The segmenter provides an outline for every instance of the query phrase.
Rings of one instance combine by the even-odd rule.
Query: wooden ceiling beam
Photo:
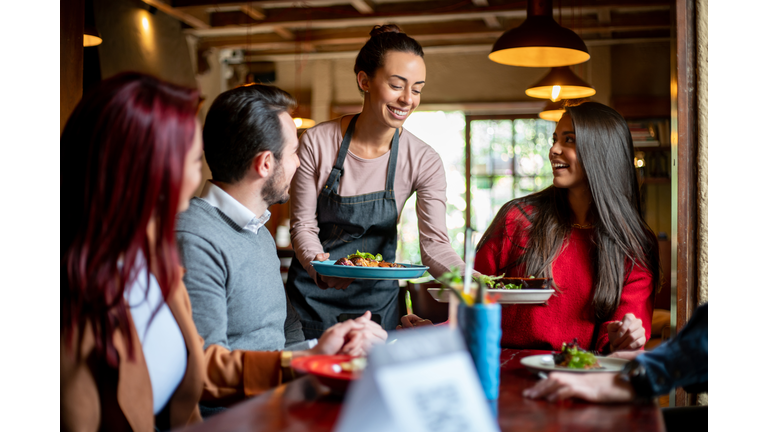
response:
[[[281,37],[286,40],[295,40],[296,38],[295,34],[291,31],[284,27],[280,26],[275,26],[272,28],[274,33],[275,33]]]
[[[520,3],[489,6],[476,6],[471,3],[455,3],[455,0],[441,0],[428,2],[408,3],[380,3],[372,14],[364,15],[351,6],[342,6],[334,8],[289,8],[265,11],[267,17],[261,21],[256,21],[240,13],[224,12],[211,14],[211,23],[213,28],[188,31],[200,37],[230,36],[270,32],[275,25],[290,29],[305,28],[310,21],[312,29],[371,26],[388,22],[393,22],[402,25],[417,23],[431,23],[451,21],[482,20],[488,19],[493,26],[493,19],[503,18],[524,19],[526,15],[524,4]],[[638,4],[622,3],[617,6],[585,6],[581,8],[582,16],[588,15],[595,16],[602,10],[621,10],[621,13],[669,10],[669,3],[656,0]],[[565,8],[562,15],[569,16],[571,11]]]
[[[299,40],[306,41],[316,48],[327,46],[346,45],[357,46],[358,50],[369,38],[366,29],[353,32],[344,32],[340,33],[326,32],[322,35],[315,32],[298,33],[292,38],[284,41],[278,40],[273,36],[268,34],[214,38],[201,38],[198,45],[199,49],[203,50],[214,48],[247,49],[257,51],[281,49],[291,50],[295,48],[295,43],[287,41],[290,40]],[[420,33],[416,31],[411,31],[407,33],[423,45],[435,42],[452,42],[458,45],[464,45],[469,41],[481,39],[493,41],[502,34],[502,30],[490,30],[480,31],[469,31],[450,32],[440,33]],[[632,32],[665,29],[669,29],[670,25],[635,25],[633,26],[598,26],[581,28],[580,33],[585,34],[591,34],[609,32]]]
[[[240,6],[240,10],[252,19],[256,21],[264,20],[267,17],[263,10],[259,7],[250,5],[249,3],[244,5]]]
[[[195,17],[183,11],[178,10],[161,0],[143,0],[143,2],[189,25],[197,30],[202,30],[209,29],[210,25]]]
[[[358,12],[364,15],[368,15],[374,13],[376,6],[371,0],[351,0],[350,3]]]
[[[264,53],[252,54],[246,54],[243,60],[247,62],[258,61],[296,61],[298,55],[304,60],[337,59],[347,58],[354,59],[358,53],[359,46],[351,46],[344,49],[337,47],[337,49],[329,51],[306,52],[286,51],[281,52],[279,51]],[[490,40],[489,43],[465,45],[446,45],[424,46],[424,50],[426,54],[475,54],[480,53],[489,54],[493,43]],[[607,46],[627,44],[654,43],[668,43],[671,39],[668,36],[664,37],[615,39],[584,40],[588,47],[593,46]]]

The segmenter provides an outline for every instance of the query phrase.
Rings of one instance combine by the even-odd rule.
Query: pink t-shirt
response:
[[[438,153],[428,145],[405,129],[400,137],[394,186],[398,215],[402,212],[406,200],[416,191],[417,195],[416,209],[418,218],[419,236],[422,263],[430,268],[429,272],[437,278],[454,266],[464,267],[463,262],[450,245],[446,224],[446,184],[445,171]],[[310,264],[323,249],[318,236],[319,230],[316,215],[318,197],[334,166],[343,140],[340,117],[320,124],[306,131],[301,137],[299,151],[300,165],[293,178],[291,188],[291,237],[296,256],[312,278],[317,276]],[[340,196],[351,196],[365,194],[384,190],[390,154],[389,150],[383,155],[374,159],[363,159],[349,152],[344,162],[344,174],[341,178],[338,191]]]

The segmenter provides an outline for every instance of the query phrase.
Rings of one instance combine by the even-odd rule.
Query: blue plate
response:
[[[424,274],[429,267],[409,264],[401,264],[405,268],[392,268],[366,267],[335,265],[335,260],[328,260],[324,261],[312,261],[311,264],[320,275],[334,277],[361,279],[388,280],[413,279],[420,277]]]

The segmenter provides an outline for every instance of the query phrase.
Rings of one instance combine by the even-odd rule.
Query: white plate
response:
[[[496,289],[492,290],[487,290],[488,294],[493,296],[499,293],[500,297],[498,300],[498,304],[541,304],[546,302],[554,292],[554,289],[521,289],[517,290]],[[439,302],[447,303],[451,294],[449,288],[441,288],[428,288],[428,291],[433,298]]]
[[[598,356],[596,357],[602,368],[598,369],[573,369],[554,365],[553,356],[549,354],[529,356],[521,359],[521,364],[531,371],[536,372],[538,371],[551,372],[555,371],[560,372],[587,373],[612,372],[620,372],[628,361],[624,359]]]

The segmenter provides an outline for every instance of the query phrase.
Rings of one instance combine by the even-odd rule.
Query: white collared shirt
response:
[[[270,210],[266,210],[262,216],[258,217],[250,210],[218,186],[217,186],[209,180],[205,184],[200,198],[212,206],[217,208],[238,225],[244,229],[257,233],[262,226],[264,226],[271,216]]]

